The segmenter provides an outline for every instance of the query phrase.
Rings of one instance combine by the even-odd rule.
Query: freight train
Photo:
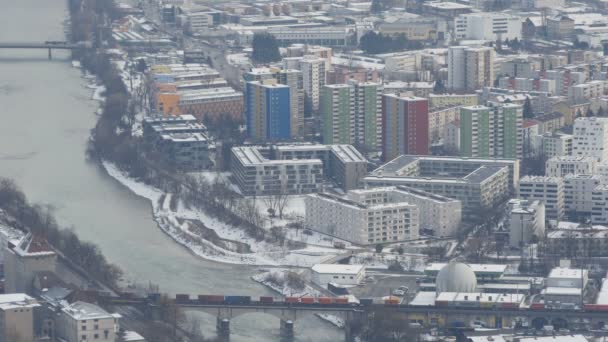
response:
[[[262,296],[258,298],[253,298],[249,296],[234,296],[212,295],[200,295],[196,298],[191,298],[186,294],[177,294],[174,301],[178,304],[187,304],[198,305],[213,304],[236,305],[250,305],[254,304],[269,305],[316,305],[321,306],[325,305],[340,306],[369,306],[373,304],[373,299],[360,299],[357,301],[351,301],[345,297],[287,297],[283,300],[279,300],[273,297],[266,296]],[[399,304],[394,302],[394,299],[386,300],[386,304]]]

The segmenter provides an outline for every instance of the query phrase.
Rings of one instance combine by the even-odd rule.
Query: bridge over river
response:
[[[52,60],[52,49],[69,50],[75,50],[88,49],[92,48],[92,42],[85,42],[71,43],[63,41],[47,41],[43,42],[0,42],[0,49],[48,49],[48,58]]]

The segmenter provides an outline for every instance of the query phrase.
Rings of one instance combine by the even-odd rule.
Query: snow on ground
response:
[[[425,255],[419,254],[405,253],[402,255],[386,253],[378,253],[366,252],[353,255],[351,262],[353,264],[359,264],[377,268],[388,268],[388,266],[396,261],[400,263],[404,270],[411,271],[424,271],[428,257]]]
[[[101,85],[96,85],[92,84],[87,86],[89,88],[94,89],[94,91],[92,95],[92,99],[96,101],[103,102],[105,101],[105,96],[103,95],[106,90],[105,86]]]
[[[292,286],[287,279],[288,270],[274,269],[273,270],[261,272],[251,277],[254,281],[265,285],[281,295],[288,297],[318,297],[323,296],[323,294],[307,284],[302,284],[302,287],[297,289]]]
[[[334,248],[315,245],[296,250],[292,250],[263,241],[257,241],[249,236],[241,229],[224,223],[212,217],[201,211],[186,208],[179,202],[175,212],[169,206],[171,194],[165,194],[160,190],[128,177],[111,162],[103,161],[103,165],[110,175],[136,194],[150,200],[152,205],[153,215],[160,228],[177,242],[187,247],[194,253],[203,258],[219,262],[239,264],[262,265],[284,265],[309,267],[316,263],[320,263],[333,257],[342,252]],[[190,222],[183,220],[198,220],[206,227],[215,231],[221,239],[241,242],[249,245],[252,253],[238,253],[221,247],[201,238],[191,230]],[[164,194],[165,196],[162,205],[158,203]]]
[[[321,319],[326,321],[335,326],[341,329],[345,327],[345,320],[340,317],[334,315],[322,313],[320,313],[314,314]]]

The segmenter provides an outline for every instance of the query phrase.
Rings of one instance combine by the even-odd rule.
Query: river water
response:
[[[127,280],[145,284],[150,281],[168,293],[273,295],[268,289],[249,279],[257,270],[253,267],[228,265],[206,261],[193,255],[161,232],[152,219],[150,203],[133,194],[109,176],[95,163],[87,162],[85,155],[86,142],[97,118],[94,113],[98,104],[91,100],[91,90],[84,87],[87,83],[81,76],[81,71],[72,67],[68,52],[53,51],[53,59],[49,61],[45,50],[0,50],[0,176],[14,178],[31,201],[49,204],[54,208],[61,225],[73,227],[80,238],[97,244],[108,259],[123,268]],[[26,41],[65,40],[64,23],[67,13],[66,0],[0,0],[0,41]],[[231,325],[232,341],[278,341],[279,319],[259,314],[253,314],[235,318]],[[301,341],[340,341],[343,333],[311,317],[296,320],[296,340]],[[214,334],[215,317],[202,315],[205,334]]]

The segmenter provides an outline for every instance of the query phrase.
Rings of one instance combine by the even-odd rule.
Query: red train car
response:
[[[397,305],[401,302],[400,301],[399,299],[391,298],[387,298],[389,299],[385,299],[384,302],[385,305]]]
[[[510,309],[517,309],[519,308],[519,304],[517,303],[501,303],[500,306],[501,308]]]
[[[608,305],[604,304],[584,304],[584,309],[587,311],[600,311],[604,312],[608,311]]]
[[[333,301],[332,298],[328,297],[319,297],[318,299],[318,303],[321,304],[325,305],[332,304]]]
[[[286,297],[285,299],[285,303],[290,304],[296,304],[300,302],[299,298],[297,297]]]
[[[274,302],[274,298],[272,297],[265,296],[261,296],[260,299],[260,303],[268,304],[272,304]]]
[[[315,298],[311,297],[301,297],[300,300],[301,303],[304,304],[314,304],[315,302]]]
[[[533,303],[530,305],[530,309],[533,310],[544,310],[545,308],[545,304],[543,303]]]

